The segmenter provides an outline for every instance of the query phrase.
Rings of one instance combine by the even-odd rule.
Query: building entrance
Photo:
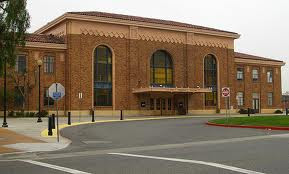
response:
[[[172,104],[173,104],[173,99],[169,97],[168,98],[162,97],[159,97],[155,98],[151,98],[150,101],[150,109],[153,110],[158,111],[156,112],[160,114],[158,115],[173,115],[174,113],[174,108]]]

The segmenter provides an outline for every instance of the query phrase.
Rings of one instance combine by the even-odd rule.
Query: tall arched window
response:
[[[108,47],[104,46],[99,46],[95,49],[94,54],[94,106],[112,106],[112,55],[111,51]]]
[[[206,88],[212,88],[213,93],[206,93],[205,96],[205,105],[208,106],[216,106],[217,104],[217,65],[216,58],[212,55],[210,54],[206,56],[204,60],[204,84]]]
[[[172,87],[173,85],[173,67],[171,57],[167,52],[159,50],[160,51],[156,51],[152,56],[150,64],[150,72],[151,76],[150,77],[151,81],[151,85],[156,87],[161,86],[168,87]]]

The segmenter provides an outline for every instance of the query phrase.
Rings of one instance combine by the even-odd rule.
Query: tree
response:
[[[15,64],[16,54],[16,50],[17,46],[25,46],[25,34],[30,25],[30,17],[28,12],[26,8],[26,4],[27,4],[26,0],[0,0],[0,75],[3,75],[4,63],[6,59],[7,65],[14,66]]]

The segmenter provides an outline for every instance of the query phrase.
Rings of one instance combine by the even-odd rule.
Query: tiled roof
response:
[[[237,52],[235,52],[235,58],[251,59],[258,60],[267,61],[271,61],[282,62],[284,61],[272,59],[270,58],[266,58],[258,56],[251,55]]]
[[[63,37],[59,37],[52,35],[35,34],[26,34],[26,36],[25,40],[28,42],[34,42],[49,43],[64,44],[65,42],[64,38]]]
[[[86,12],[67,12],[70,14],[83,15],[88,16],[92,16],[109,18],[125,20],[141,22],[145,22],[159,24],[168,25],[173,26],[190,28],[197,29],[207,30],[211,31],[228,33],[233,34],[238,34],[236,33],[212,28],[200,26],[184,23],[166,20],[149,18],[143,17],[134,16],[118,14],[109,13],[92,11],[88,11]]]

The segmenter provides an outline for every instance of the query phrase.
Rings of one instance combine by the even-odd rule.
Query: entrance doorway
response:
[[[151,98],[150,101],[151,104],[150,109],[153,110],[159,111],[159,115],[173,115],[174,113],[174,109],[172,105],[172,101],[173,99],[171,98],[159,97],[157,98]]]
[[[188,101],[187,100],[187,96],[185,95],[176,95],[175,98],[175,106],[177,114],[178,115],[186,115],[187,113],[187,105]]]

